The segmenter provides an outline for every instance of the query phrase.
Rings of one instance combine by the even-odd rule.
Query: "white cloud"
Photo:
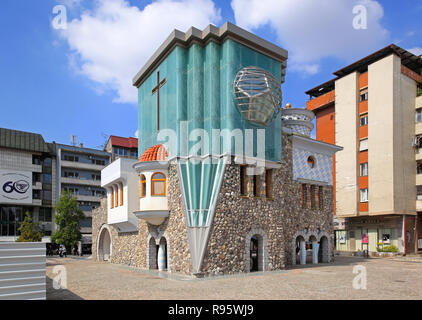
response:
[[[422,48],[420,47],[413,47],[415,48],[408,49],[406,50],[418,56],[422,55]]]
[[[137,138],[138,138],[139,134],[139,130],[136,130],[135,134],[134,132],[134,137]]]
[[[367,55],[373,50],[377,50],[384,46],[389,33],[381,24],[381,20],[384,14],[383,8],[378,1],[372,0],[321,0],[317,1],[313,0],[232,0],[231,4],[235,15],[236,23],[241,27],[252,30],[268,25],[274,29],[277,35],[279,44],[289,51],[291,69],[311,74],[318,72],[318,64],[321,59],[327,57],[335,57],[348,60]],[[353,12],[353,8],[357,5],[363,5],[367,10],[367,29],[354,30],[353,21],[356,16]]]
[[[191,27],[204,28],[210,23],[218,23],[221,19],[220,10],[216,8],[212,0],[159,0],[148,5],[142,10],[135,6],[131,6],[126,0],[96,0],[93,10],[85,10],[79,18],[69,22],[66,30],[61,31],[61,34],[68,43],[72,53],[71,63],[76,70],[95,82],[99,86],[98,91],[111,90],[117,91],[118,96],[114,102],[131,103],[136,103],[137,99],[136,89],[132,85],[132,79],[154,52],[174,29],[185,31]]]

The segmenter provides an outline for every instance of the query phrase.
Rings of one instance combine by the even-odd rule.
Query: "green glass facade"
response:
[[[188,142],[188,136],[195,129],[204,129],[210,137],[210,143],[207,149],[202,151],[202,155],[207,154],[225,153],[236,154],[234,143],[229,143],[233,130],[240,129],[243,133],[245,129],[265,129],[265,159],[275,161],[281,161],[281,115],[279,114],[274,122],[268,127],[261,127],[248,122],[242,117],[235,104],[233,90],[233,83],[238,71],[247,66],[257,66],[269,71],[281,82],[282,63],[280,62],[228,38],[221,45],[213,41],[204,46],[194,43],[188,49],[177,45],[170,53],[140,86],[138,90],[139,100],[139,151],[140,156],[147,148],[165,141],[157,141],[157,95],[151,93],[157,85],[157,72],[160,71],[160,80],[166,78],[166,83],[160,88],[160,129],[173,129],[177,135],[177,146],[174,152],[170,151],[170,155],[185,156],[192,155],[189,151],[198,141]],[[226,130],[221,134],[220,143],[212,143],[212,129]],[[253,154],[245,154],[249,156],[257,156],[257,131],[254,130],[254,149]],[[187,131],[183,131],[182,121],[187,123]]]

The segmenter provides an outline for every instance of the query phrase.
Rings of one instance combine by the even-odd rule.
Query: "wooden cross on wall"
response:
[[[157,94],[157,131],[161,130],[160,129],[160,89],[166,82],[166,78],[160,81],[160,73],[158,70],[157,75],[157,86],[152,90],[152,94],[153,96],[156,92]]]

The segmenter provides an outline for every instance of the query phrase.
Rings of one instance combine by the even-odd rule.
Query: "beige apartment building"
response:
[[[378,246],[395,245],[401,253],[418,252],[422,247],[422,123],[422,58],[415,55],[395,45],[391,45],[334,73],[336,78],[306,92],[311,98],[307,105],[307,109],[314,111],[317,118],[316,139],[341,146],[345,149],[337,153],[333,162],[335,186],[335,209],[336,249],[340,251],[363,251],[376,252]]]

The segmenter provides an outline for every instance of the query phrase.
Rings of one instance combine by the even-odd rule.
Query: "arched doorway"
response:
[[[321,261],[323,263],[329,263],[330,261],[330,257],[329,242],[327,237],[326,236],[322,236],[320,239],[320,246],[318,255],[319,257],[319,261]]]
[[[245,238],[246,242],[245,249],[245,272],[268,271],[268,242],[266,234],[262,229],[258,228],[254,228],[247,234]]]
[[[259,268],[259,257],[260,253],[259,246],[259,242],[258,235],[255,235],[251,238],[250,243],[250,272],[255,272],[260,271]]]
[[[300,235],[301,236],[297,236],[295,240],[295,256],[294,260],[295,264],[299,264],[304,265],[306,264],[307,251],[306,250],[306,242],[304,237]]]
[[[98,245],[98,260],[101,261],[111,261],[112,253],[112,246],[111,235],[110,230],[105,225],[100,231],[100,233]]]
[[[167,270],[168,265],[167,256],[167,242],[165,238],[163,236],[160,240],[157,256],[157,261],[158,269],[159,271],[163,271]]]
[[[157,262],[158,248],[159,246],[156,245],[156,242],[154,237],[151,237],[149,241],[149,269],[154,269],[154,270],[158,269],[158,260]]]
[[[318,264],[319,258],[319,248],[320,246],[315,235],[311,235],[309,239],[310,248],[309,248],[311,252],[310,257],[311,255],[311,259],[310,259],[312,264]]]

